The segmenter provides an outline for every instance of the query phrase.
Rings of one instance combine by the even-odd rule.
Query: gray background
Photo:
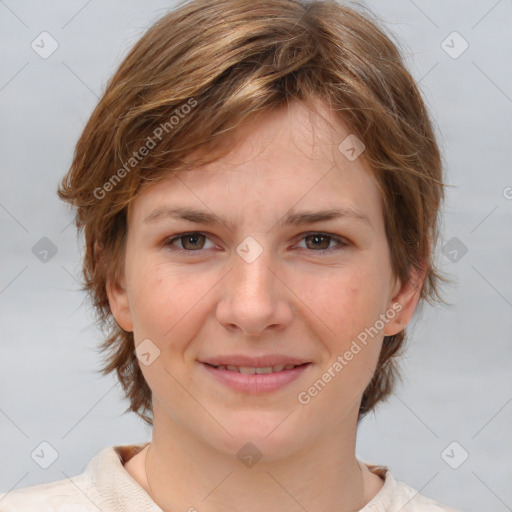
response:
[[[457,243],[438,255],[441,267],[457,284],[445,292],[451,307],[427,308],[415,324],[403,364],[405,378],[393,398],[364,420],[359,430],[358,455],[363,461],[389,465],[397,479],[403,480],[430,497],[466,511],[512,511],[512,441],[510,433],[512,414],[511,336],[512,328],[511,143],[512,82],[511,53],[512,4],[509,0],[470,2],[448,0],[367,2],[402,42],[410,71],[418,81],[438,126],[450,187],[444,212],[443,243]],[[1,341],[0,346],[0,441],[1,445],[0,492],[80,474],[91,457],[106,446],[150,440],[150,431],[134,414],[122,414],[129,402],[121,400],[120,388],[113,376],[101,377],[95,372],[101,363],[96,347],[101,337],[79,285],[81,245],[71,222],[72,215],[56,196],[57,184],[68,168],[77,139],[110,74],[147,27],[173,5],[172,1],[154,0],[144,2],[129,0],[47,2],[0,0],[0,165],[2,177],[0,192],[1,257],[0,274]],[[59,457],[48,469],[41,469],[30,456],[43,440],[53,445]],[[48,31],[60,46],[48,59],[42,59],[30,46],[42,31]],[[456,30],[470,46],[457,59],[447,54],[441,42]],[[42,237],[50,238],[58,251],[44,263],[31,250]],[[462,50],[461,39],[447,39],[452,55]],[[466,452],[470,455],[456,470],[449,466],[460,464]],[[468,249],[462,258],[461,244]]]

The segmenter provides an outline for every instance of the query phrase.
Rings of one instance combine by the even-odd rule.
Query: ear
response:
[[[423,281],[425,277],[425,268],[422,264],[422,268],[413,267],[409,280],[402,284],[398,279],[393,292],[393,296],[388,306],[388,311],[393,311],[397,314],[389,320],[385,327],[383,332],[385,336],[391,336],[396,334],[403,330],[410,321],[420,298]]]
[[[111,311],[118,325],[124,330],[128,332],[133,332],[133,324],[124,275],[120,277],[112,276],[107,279],[106,289]]]

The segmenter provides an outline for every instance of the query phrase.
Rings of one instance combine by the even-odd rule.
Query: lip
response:
[[[222,365],[228,365],[242,367],[266,367],[280,365],[301,365],[310,362],[309,360],[296,358],[280,354],[270,354],[258,356],[247,356],[239,354],[234,354],[230,355],[221,355],[205,359],[199,362],[217,366]]]
[[[220,383],[236,391],[249,394],[258,394],[267,393],[279,390],[302,376],[312,364],[311,362],[301,363],[288,362],[288,363],[279,362],[272,364],[267,364],[267,366],[273,366],[279,364],[300,364],[300,366],[287,370],[283,369],[282,371],[268,374],[243,374],[236,371],[232,371],[225,369],[219,369],[202,362],[201,366]],[[261,367],[266,364],[255,364],[253,358],[251,364],[236,364],[230,363],[234,366],[250,366]],[[231,362],[235,359],[230,358]]]

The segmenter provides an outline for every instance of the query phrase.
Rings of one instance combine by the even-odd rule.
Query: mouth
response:
[[[228,361],[224,358],[218,361],[200,362],[202,366],[214,381],[222,386],[238,393],[259,395],[277,391],[286,387],[309,372],[312,362],[304,362],[296,360],[290,363],[290,358],[284,361],[265,361],[246,360]]]
[[[241,366],[229,365],[215,365],[208,363],[203,363],[213,368],[220,370],[228,370],[226,371],[236,372],[247,375],[252,375],[259,374],[257,375],[278,373],[284,371],[289,371],[295,368],[306,365],[311,363],[304,363],[295,365],[293,364],[280,364],[272,366],[258,367]]]

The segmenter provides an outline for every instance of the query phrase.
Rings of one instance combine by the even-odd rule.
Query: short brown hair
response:
[[[433,256],[438,234],[439,209],[444,193],[441,158],[429,115],[413,78],[406,69],[397,46],[368,9],[346,7],[333,0],[194,0],[182,3],[157,21],[139,40],[110,79],[77,144],[71,168],[60,184],[58,196],[76,208],[76,227],[85,234],[85,252],[83,264],[84,289],[89,293],[106,337],[100,348],[110,352],[101,371],[105,375],[115,370],[133,411],[152,426],[152,396],[138,364],[132,333],[119,328],[112,315],[106,291],[107,279],[116,279],[123,271],[127,206],[143,188],[176,172],[215,161],[232,149],[224,142],[245,122],[296,99],[315,111],[314,100],[320,98],[366,147],[363,156],[371,168],[382,194],[386,232],[390,247],[393,273],[403,282],[409,281],[413,267],[425,271],[419,303],[442,301],[439,290],[443,277],[435,268]],[[396,361],[407,336],[404,331],[385,337],[374,376],[363,394],[358,421],[391,393],[399,373]],[[191,154],[203,156],[191,161]]]

